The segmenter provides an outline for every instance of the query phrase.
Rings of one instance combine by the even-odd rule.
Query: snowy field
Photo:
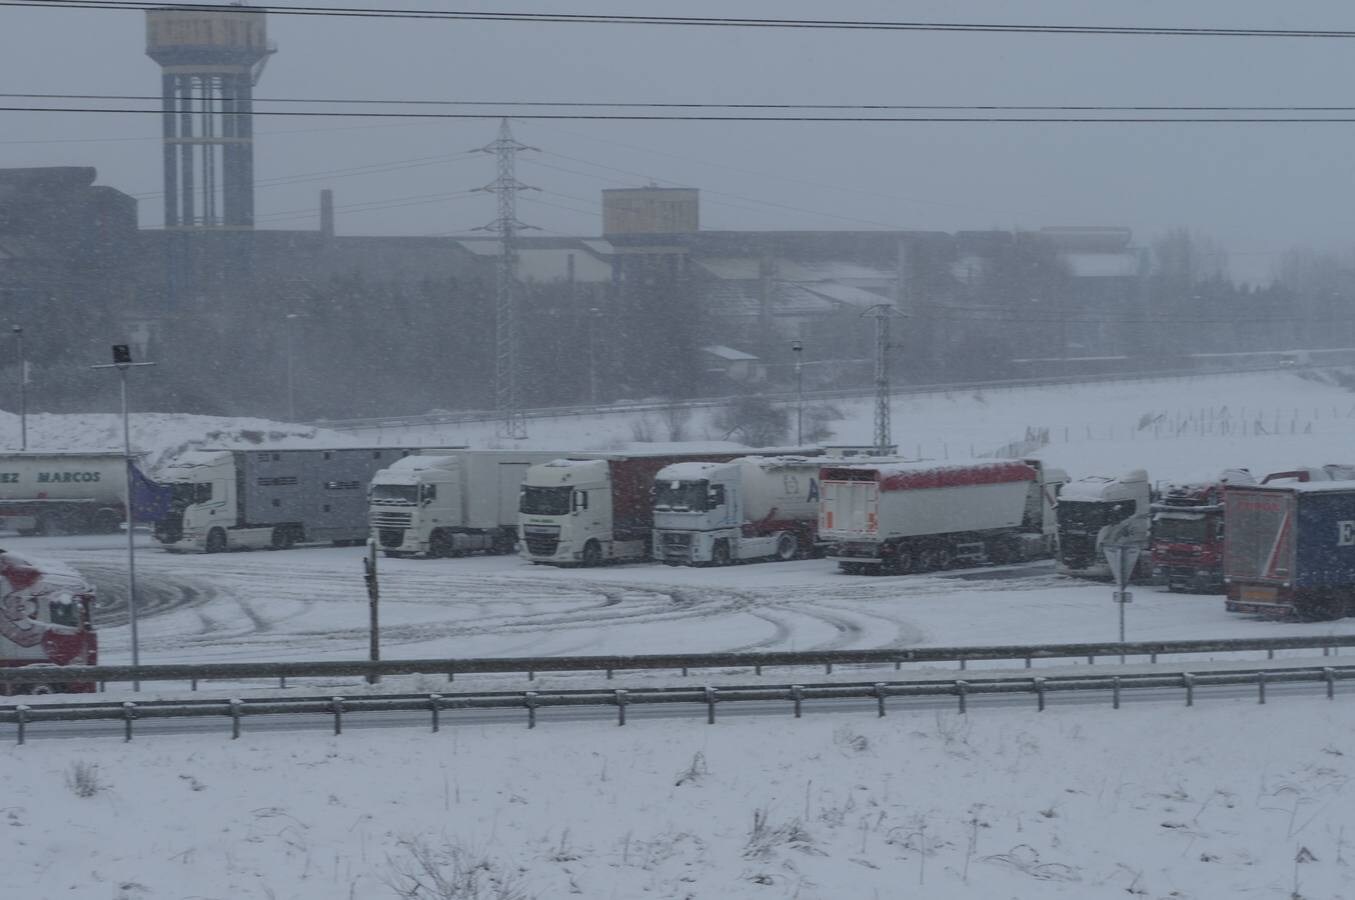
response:
[[[1355,714],[1345,702],[1285,700],[1110,709],[988,710],[967,716],[864,715],[646,722],[626,726],[477,727],[437,734],[366,732],[333,739],[312,734],[158,737],[135,741],[48,740],[3,750],[12,776],[0,805],[21,865],[7,869],[5,895],[56,897],[465,897],[882,898],[905,897],[1355,897],[1345,833],[1355,816],[1345,798]],[[487,556],[481,559],[381,560],[383,653],[388,658],[871,647],[1113,640],[1117,629],[1109,586],[1057,578],[1050,564],[891,578],[844,577],[822,559],[706,570],[642,565],[563,571]],[[906,453],[951,459],[1009,449],[1040,456],[1077,477],[1145,467],[1154,481],[1206,478],[1236,465],[1262,471],[1355,460],[1355,395],[1321,377],[1283,372],[1066,388],[1025,389],[899,400],[893,428]],[[368,640],[360,549],[331,547],[208,556],[171,556],[140,535],[141,655],[144,663],[363,658]],[[1355,620],[1318,624],[1265,623],[1226,613],[1218,596],[1175,595],[1140,587],[1128,612],[1129,640],[1355,633]],[[99,584],[102,659],[127,663],[124,540],[118,537],[0,537],[7,550],[61,558]],[[325,443],[339,439],[297,425],[136,415],[133,440],[157,462],[183,446]],[[640,431],[665,440],[664,423],[626,415],[528,422],[533,448],[620,449]],[[30,449],[117,447],[116,417],[42,417],[30,421]],[[346,436],[355,443],[493,446],[490,426]],[[404,876],[425,864],[450,876],[462,866],[462,893],[412,892]],[[844,403],[835,441],[868,443],[871,408]],[[94,795],[79,798],[66,784],[79,764],[98,765]],[[688,439],[721,440],[702,415],[685,424]],[[17,420],[0,413],[0,444],[17,444]],[[619,675],[612,688],[669,678]]]

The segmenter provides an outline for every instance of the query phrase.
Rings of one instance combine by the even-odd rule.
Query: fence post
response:
[[[707,685],[704,689],[706,702],[708,709],[708,724],[715,724],[715,718],[716,688]]]
[[[885,717],[886,714],[885,701],[886,696],[885,691],[885,685],[882,681],[874,684],[874,691],[877,698],[878,712],[878,717]]]
[[[344,698],[340,696],[332,697],[331,706],[334,716],[334,734],[339,736],[342,732],[342,722],[343,704]]]
[[[962,680],[956,680],[955,686],[958,697],[958,712],[964,715],[967,711],[966,706],[966,699],[968,684]]]
[[[431,726],[432,732],[437,733],[440,729],[440,705],[441,695],[437,693],[431,693],[429,697],[431,712]]]
[[[1258,680],[1258,704],[1266,704],[1266,683],[1267,673],[1263,670],[1257,672]]]
[[[1035,691],[1037,695],[1037,711],[1044,711],[1046,706],[1045,687],[1046,679],[1043,677],[1037,677],[1033,679]]]
[[[1112,680],[1113,694],[1113,709],[1119,709],[1121,701],[1121,680],[1120,676],[1113,676]]]
[[[528,712],[528,726],[530,730],[536,727],[536,710],[537,692],[526,692],[525,697],[525,702]]]
[[[1328,699],[1334,699],[1334,685],[1335,681],[1334,670],[1329,667],[1324,667],[1324,676],[1326,683],[1326,693]]]
[[[803,687],[800,685],[791,685],[791,694],[794,704],[794,715],[796,719],[801,718],[802,712]]]
[[[16,707],[17,719],[17,742],[21,745],[25,743],[26,729],[29,707],[26,705],[21,704]]]
[[[1195,677],[1192,673],[1183,673],[1182,677],[1184,686],[1186,691],[1186,706],[1193,706]]]
[[[135,703],[127,700],[122,704],[125,723],[125,742],[130,742],[133,735],[133,720],[135,719],[136,707]]]
[[[229,709],[229,714],[232,719],[232,740],[238,739],[240,735],[240,720],[242,711],[243,701],[233,697],[228,703]]]
[[[627,691],[623,689],[615,690],[615,699],[618,709],[618,726],[624,726],[626,723],[626,709]]]

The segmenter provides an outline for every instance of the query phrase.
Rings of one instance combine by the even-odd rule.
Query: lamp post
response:
[[[804,406],[802,360],[803,342],[799,340],[792,340],[790,344],[794,357],[794,371],[796,387],[797,421],[797,447],[803,446],[803,416]]]
[[[17,344],[17,353],[19,364],[19,410],[21,430],[21,450],[26,450],[26,387],[28,379],[27,364],[24,351],[23,334],[23,327],[14,324],[12,331],[15,336]]]
[[[285,316],[286,359],[287,363],[287,393],[289,421],[295,422],[296,418],[295,402],[293,321],[301,317],[298,313],[290,313]]]
[[[120,377],[122,417],[123,421],[126,491],[125,503],[128,559],[128,604],[131,636],[132,666],[139,666],[138,605],[135,570],[134,519],[133,505],[134,497],[133,465],[130,438],[127,371],[131,368],[153,366],[153,362],[132,362],[129,345],[122,344],[112,346],[113,363],[90,366],[94,369],[117,369]],[[133,689],[139,691],[140,681],[133,681]]]

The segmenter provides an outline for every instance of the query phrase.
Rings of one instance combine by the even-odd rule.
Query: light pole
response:
[[[24,351],[23,334],[23,328],[18,325],[13,325],[12,330],[17,342],[17,352],[19,363],[19,410],[21,429],[21,450],[26,450],[26,405],[27,365]]]
[[[295,404],[294,371],[293,321],[301,317],[296,313],[290,313],[285,316],[286,357],[287,361],[287,392],[289,421],[293,423],[296,419]]]
[[[804,406],[802,360],[803,342],[799,340],[792,340],[790,344],[794,357],[794,371],[796,387],[797,421],[797,436],[796,447],[803,447],[803,418]]]
[[[135,571],[133,462],[130,439],[127,372],[129,368],[153,366],[153,362],[132,362],[129,344],[112,346],[113,363],[90,366],[94,369],[117,369],[120,376],[124,445],[126,492],[125,502],[128,560],[128,603],[133,667],[139,666],[138,608]],[[139,691],[140,681],[133,681],[133,689]]]

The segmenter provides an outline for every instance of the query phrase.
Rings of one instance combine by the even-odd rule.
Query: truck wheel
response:
[[[775,557],[778,561],[789,561],[795,559],[799,554],[799,542],[794,534],[788,532],[780,535],[777,542]]]
[[[937,568],[938,564],[937,552],[929,547],[918,552],[914,570],[921,573],[930,572]]]
[[[491,544],[490,553],[492,554],[505,555],[513,553],[516,547],[516,536],[510,533],[501,533],[495,535]]]
[[[219,528],[213,528],[209,533],[206,541],[205,550],[208,553],[220,553],[227,550],[227,538],[223,529]]]
[[[727,541],[723,540],[717,540],[712,549],[712,565],[717,566],[726,566],[730,564],[730,553]]]
[[[452,543],[445,531],[437,530],[430,536],[429,547],[427,552],[428,558],[444,558],[452,555]]]
[[[601,565],[602,557],[600,546],[596,540],[589,540],[585,545],[582,557],[582,565],[585,567],[596,567]]]
[[[283,550],[292,548],[294,541],[292,529],[288,527],[278,527],[273,529],[271,537],[271,549],[278,550]]]

